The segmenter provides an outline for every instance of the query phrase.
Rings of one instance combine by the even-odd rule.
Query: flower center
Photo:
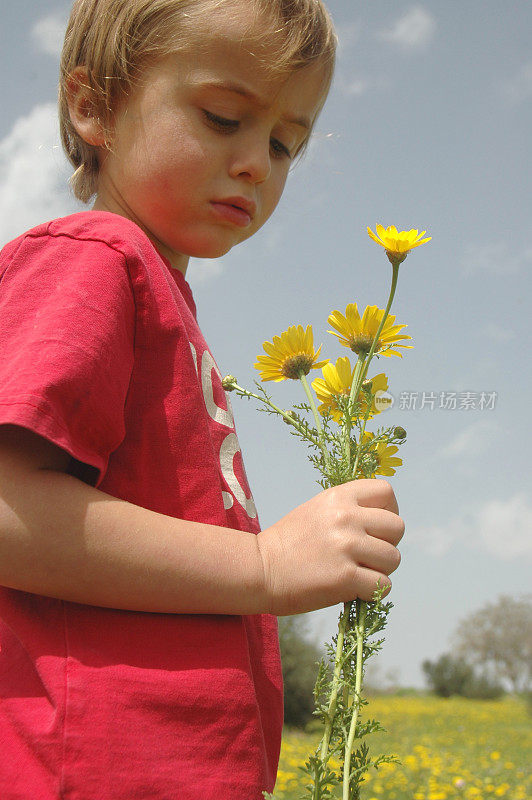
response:
[[[288,357],[282,364],[281,371],[284,376],[291,379],[299,379],[301,373],[307,375],[311,370],[313,363],[313,357],[305,352]]]
[[[350,349],[358,355],[362,354],[366,357],[369,353],[374,337],[367,334],[362,334],[357,336],[353,336],[350,343]],[[379,340],[374,352],[378,352],[381,346],[381,341]]]

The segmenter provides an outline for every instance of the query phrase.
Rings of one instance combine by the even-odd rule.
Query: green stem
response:
[[[380,333],[381,333],[385,323],[392,304],[396,289],[399,271],[399,263],[392,261],[392,282],[389,296],[386,308],[367,357],[365,361],[363,369],[360,370],[360,374],[357,376],[358,380],[353,379],[349,401],[349,408],[353,404],[355,399],[359,396],[360,389],[365,378],[371,361],[378,345]],[[357,368],[360,362],[360,355],[357,363]]]
[[[352,426],[352,421],[351,414],[344,414],[343,423],[342,427],[344,440],[344,448],[347,466],[349,467],[351,456],[351,438],[350,438]],[[358,383],[358,378],[364,362],[364,356],[362,353],[358,355],[358,359],[354,369],[353,378],[351,389],[352,390],[354,384]],[[349,405],[350,410],[353,400],[350,392]]]
[[[363,422],[362,426],[359,432],[359,442],[358,446],[355,460],[352,473],[353,478],[355,478],[361,453],[362,447],[362,441],[372,404],[373,400],[373,394],[370,395],[368,406]]]
[[[325,724],[325,730],[320,747],[320,760],[324,768],[328,761],[328,754],[334,719],[336,711],[338,688],[342,666],[342,656],[345,634],[351,609],[352,602],[344,603],[344,609],[340,618],[339,623],[337,643],[335,657],[335,662],[328,708]],[[313,800],[320,800],[318,794],[318,783],[315,779],[313,796]]]
[[[365,380],[369,366],[379,342],[379,337],[383,329],[392,304],[396,289],[399,271],[399,262],[392,262],[392,281],[388,301],[382,318],[366,358],[359,354],[350,394],[348,408],[348,416],[351,417],[352,409],[355,401],[358,397],[364,380]],[[362,436],[360,435],[359,440],[359,444],[351,477],[355,478],[361,451],[361,440]]]
[[[357,619],[356,628],[357,650],[355,684],[355,693],[353,701],[353,710],[348,738],[346,743],[344,755],[343,791],[342,800],[350,800],[350,787],[351,759],[354,743],[361,702],[362,677],[363,667],[363,650],[364,644],[365,622],[367,610],[367,604],[357,599]]]
[[[317,446],[321,448],[321,443],[302,429],[301,427],[289,414],[278,407],[266,397],[259,395],[244,388],[233,382],[230,387],[233,389],[239,394],[246,397],[251,397],[261,402],[283,417],[286,422],[296,428],[300,434]]]
[[[357,362],[355,367],[349,400],[350,407],[358,395],[362,383],[361,376],[363,371],[365,356],[363,353],[359,353]],[[358,387],[358,391],[356,391],[356,387]]]
[[[325,443],[322,424],[321,425],[321,420],[305,374],[301,371],[300,375],[300,379],[308,399],[315,421],[318,432],[320,447],[322,451],[327,472],[330,476],[330,457]]]
[[[392,283],[386,308],[367,357],[360,353],[354,373],[349,400],[347,417],[343,425],[345,453],[350,456],[350,434],[352,411],[355,400],[359,395],[361,387],[378,344],[380,334],[386,321],[396,290],[399,263],[392,263]],[[353,702],[353,715],[345,753],[344,765],[343,790],[344,800],[349,800],[350,764],[359,711],[362,681],[362,662],[364,635],[364,627],[367,608],[366,604],[357,599],[357,656],[355,686],[355,694]],[[337,702],[338,688],[342,666],[342,653],[346,628],[352,603],[345,603],[343,613],[340,619],[334,668],[329,705],[325,726],[325,730],[320,749],[320,760],[323,766],[327,764],[329,748]],[[323,435],[321,423],[305,377],[301,375],[301,379],[314,414],[321,443]],[[353,476],[355,475],[360,455],[361,446],[359,441]],[[317,782],[315,781],[313,800],[319,800]],[[328,453],[325,461],[328,466]]]
[[[285,412],[274,404],[270,400],[266,398],[256,394],[242,387],[235,383],[231,384],[231,388],[238,392],[238,393],[248,397],[252,397],[264,403],[270,407],[275,411],[281,415],[285,420],[291,424],[296,426],[293,419]]]

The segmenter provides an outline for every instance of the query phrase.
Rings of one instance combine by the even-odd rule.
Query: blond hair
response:
[[[68,81],[76,66],[87,68],[87,88],[90,98],[91,114],[100,122],[108,143],[113,114],[139,80],[143,71],[149,64],[190,44],[194,29],[194,23],[214,8],[236,8],[241,0],[76,0],[72,9],[65,37],[60,66],[59,115],[61,139],[65,152],[75,171],[69,180],[74,195],[86,204],[97,191],[99,165],[96,148],[80,137],[71,122],[68,105]],[[324,63],[324,89],[319,108],[323,105],[331,82],[334,69],[336,38],[331,20],[322,0],[248,0],[252,5],[252,9],[267,25],[262,41],[272,40],[270,34],[282,33],[282,43],[278,50],[275,63],[268,62],[268,67],[275,71],[297,70],[312,63]]]

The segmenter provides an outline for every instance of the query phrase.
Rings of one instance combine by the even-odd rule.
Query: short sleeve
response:
[[[125,256],[103,241],[81,240],[70,236],[45,234],[37,236],[26,235],[16,250],[0,262],[0,422],[20,425],[39,434],[68,452],[76,459],[97,469],[100,482],[107,468],[109,457],[125,437],[124,411],[134,360],[135,302]]]

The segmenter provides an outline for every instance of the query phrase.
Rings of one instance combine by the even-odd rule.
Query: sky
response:
[[[374,673],[381,682],[423,687],[421,663],[449,650],[458,621],[502,595],[521,596],[529,591],[532,548],[532,505],[529,470],[531,374],[525,357],[532,283],[530,130],[532,125],[532,3],[481,0],[424,2],[329,0],[340,43],[335,81],[304,160],[294,167],[279,207],[261,231],[219,260],[192,260],[187,275],[197,301],[199,321],[223,375],[230,372],[251,389],[259,374],[252,367],[265,342],[294,324],[313,325],[315,341],[332,360],[347,353],[328,332],[328,314],[349,304],[385,306],[392,271],[383,251],[370,240],[365,229],[378,223],[427,231],[433,241],[413,251],[402,265],[392,312],[414,340],[403,358],[382,358],[371,365],[388,376],[394,406],[378,418],[379,424],[404,426],[403,466],[390,478],[406,528],[390,597],[394,605]],[[3,79],[0,118],[0,246],[40,222],[86,209],[72,197],[66,183],[71,171],[60,147],[55,110],[59,56],[70,4],[45,0],[1,1],[0,70]],[[253,404],[233,396],[232,403],[248,476],[264,528],[320,491],[305,449],[280,420],[258,412]],[[308,632],[320,645],[334,634],[341,606],[307,614]],[[269,384],[275,402],[285,408],[304,399],[295,382]]]

